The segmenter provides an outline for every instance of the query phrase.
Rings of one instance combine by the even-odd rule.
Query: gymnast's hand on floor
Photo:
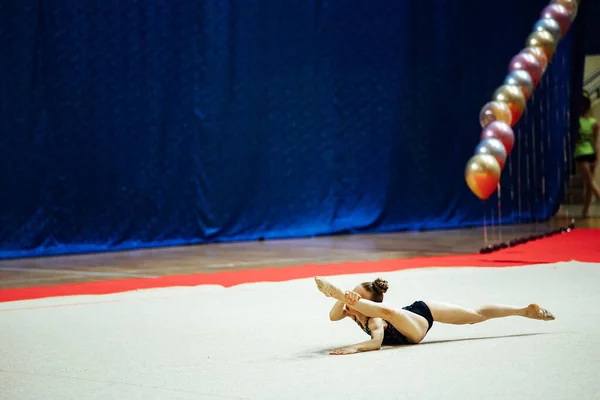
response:
[[[346,291],[345,294],[345,298],[344,302],[348,305],[350,306],[354,305],[357,301],[361,299],[361,296],[357,293],[353,291]]]
[[[345,355],[358,353],[358,349],[354,347],[350,346],[352,347],[347,347],[343,348],[335,349],[330,352],[331,355]]]

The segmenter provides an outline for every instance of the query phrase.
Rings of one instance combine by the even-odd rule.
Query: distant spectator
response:
[[[595,181],[595,170],[597,163],[599,125],[596,118],[593,117],[591,111],[591,100],[589,95],[584,91],[582,101],[581,112],[579,120],[579,134],[574,150],[574,157],[578,167],[578,171],[583,175],[586,184],[583,214],[584,219],[588,217],[589,209],[593,194],[595,194],[596,198],[600,199],[600,189]]]

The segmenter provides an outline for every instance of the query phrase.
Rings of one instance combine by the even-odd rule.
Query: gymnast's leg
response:
[[[448,303],[433,301],[424,301],[429,307],[435,322],[455,325],[476,324],[492,319],[502,318],[516,316],[547,321],[556,319],[548,310],[538,306],[537,304],[530,304],[525,307],[516,307],[508,305],[488,305],[480,307],[476,309],[471,309]]]

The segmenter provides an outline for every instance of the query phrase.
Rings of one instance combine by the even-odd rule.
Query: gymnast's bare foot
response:
[[[549,311],[543,308],[536,304],[530,304],[527,308],[526,317],[528,318],[546,321],[555,320],[554,315]]]
[[[332,284],[323,278],[319,277],[315,277],[314,279],[319,290],[328,297],[332,297],[338,300],[343,300],[344,294],[342,290],[336,287]]]

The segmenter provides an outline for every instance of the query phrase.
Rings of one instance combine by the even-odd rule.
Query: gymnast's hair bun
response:
[[[383,294],[387,292],[389,286],[387,281],[380,278],[378,278],[373,281],[372,285],[375,292]]]

